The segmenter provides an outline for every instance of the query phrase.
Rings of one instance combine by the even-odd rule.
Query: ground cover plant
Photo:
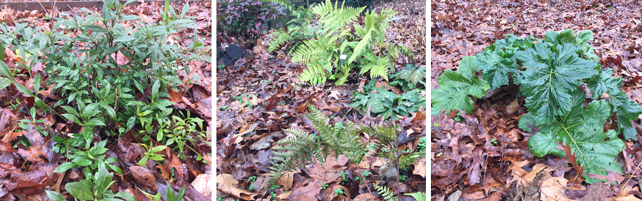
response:
[[[639,200],[639,179],[635,176],[642,158],[632,150],[640,150],[638,127],[642,111],[640,107],[637,65],[640,61],[639,44],[624,33],[633,33],[632,37],[638,37],[634,27],[618,26],[615,30],[613,25],[637,18],[640,14],[617,16],[623,20],[611,20],[614,16],[606,12],[613,9],[623,11],[630,9],[624,4],[605,4],[599,1],[592,4],[571,4],[546,2],[510,2],[491,6],[483,2],[466,4],[461,8],[449,3],[433,3],[436,12],[432,17],[435,22],[433,40],[442,41],[433,45],[432,88],[432,151],[431,190],[435,199],[461,199],[536,200],[561,199],[565,200],[622,199]],[[446,10],[456,10],[466,8],[476,8],[464,13],[471,18],[455,31],[452,20],[442,15]],[[477,12],[489,12],[500,16],[496,24],[482,24],[475,30],[466,24],[482,19]],[[561,17],[553,17],[558,11],[576,16],[572,22]],[[536,6],[553,6],[551,11],[537,11]],[[460,30],[469,30],[464,35]],[[607,41],[618,40],[613,44]]]
[[[425,80],[425,42],[422,36],[425,32],[424,10],[411,8],[425,8],[422,2],[406,1],[376,4],[372,10],[363,7],[350,7],[347,3],[326,1],[307,8],[287,6],[291,20],[283,27],[270,30],[255,39],[257,44],[244,50],[246,57],[238,59],[234,65],[217,68],[218,95],[217,110],[217,136],[218,200],[316,200],[318,196],[326,200],[426,200],[421,190],[425,185],[425,155],[426,151],[425,124]],[[223,47],[233,44],[234,38],[221,39]]]
[[[76,8],[68,12],[48,10],[44,19],[41,13],[4,10],[0,17],[10,21],[0,25],[0,96],[3,112],[0,118],[2,140],[3,174],[2,198],[10,200],[44,199],[59,200],[73,199],[86,200],[148,200],[158,197],[174,200],[182,199],[203,200],[209,192],[204,184],[212,177],[207,175],[211,161],[210,127],[208,121],[211,117],[207,76],[211,69],[209,19],[207,5],[171,4],[167,2],[151,4],[127,5],[133,2],[105,1],[101,9]],[[10,12],[19,13],[18,18]]]

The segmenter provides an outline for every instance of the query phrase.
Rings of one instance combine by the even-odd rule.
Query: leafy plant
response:
[[[108,172],[104,167],[101,167],[92,179],[88,179],[82,180],[78,182],[70,182],[65,185],[66,191],[70,193],[74,198],[81,200],[136,200],[131,194],[124,192],[119,192],[115,194],[108,188],[116,182],[112,180],[113,174]],[[66,200],[60,193],[53,191],[46,190],[46,193],[49,199],[53,201],[64,201]]]
[[[406,116],[410,115],[410,112],[417,112],[420,106],[425,104],[425,97],[420,95],[420,91],[416,89],[406,93],[399,95],[389,91],[383,87],[375,88],[374,93],[370,93],[371,88],[365,88],[364,93],[360,92],[354,92],[354,99],[351,105],[361,111],[367,111],[368,107],[371,107],[371,115],[375,116],[380,115],[385,119],[390,119],[395,120],[399,118],[396,116]]]
[[[390,192],[390,188],[386,187],[387,186],[382,186],[375,184],[373,184],[374,187],[377,191],[379,195],[383,197],[384,200],[389,201],[396,201],[399,199],[395,196],[392,195],[394,194]]]
[[[139,166],[145,166],[147,162],[148,158],[149,159],[159,162],[164,160],[164,156],[161,154],[156,154],[156,152],[159,152],[168,147],[163,145],[153,147],[152,143],[151,145],[150,143],[149,148],[146,144],[142,144],[147,151],[145,152],[143,157],[138,163]]]
[[[592,38],[592,31],[583,31],[576,34],[570,30],[559,32],[547,32],[544,41],[531,38],[521,39],[510,35],[487,48],[475,57],[465,57],[460,63],[460,68],[456,74],[447,69],[439,79],[441,89],[433,91],[432,105],[438,110],[431,110],[434,116],[444,108],[448,111],[456,109],[463,109],[470,113],[473,108],[472,101],[467,95],[471,94],[478,98],[484,95],[486,89],[493,89],[509,83],[508,75],[512,74],[513,82],[519,85],[520,96],[524,96],[528,113],[519,118],[519,128],[532,133],[530,124],[540,129],[530,138],[528,143],[531,153],[539,157],[549,154],[557,156],[566,156],[565,152],[557,148],[559,142],[564,146],[570,146],[572,153],[576,154],[578,165],[584,166],[584,176],[589,184],[604,180],[589,178],[588,173],[607,175],[606,169],[622,173],[624,169],[613,160],[624,148],[624,142],[616,136],[621,132],[628,139],[636,139],[637,133],[632,126],[631,121],[636,119],[642,112],[639,105],[628,98],[622,90],[622,79],[613,77],[613,69],[602,70],[598,58],[588,43]],[[613,113],[617,114],[618,130],[603,131],[603,126]],[[578,87],[585,82],[592,93],[593,100],[586,104],[585,92]],[[478,77],[471,78],[476,70],[474,63],[482,70],[483,80]],[[603,93],[609,94],[609,100],[599,99]],[[448,101],[455,104],[447,104]]]
[[[315,31],[319,29],[317,24],[312,23],[313,16],[310,10],[300,6],[297,10],[293,11],[291,15],[294,18],[288,22],[288,26],[279,29],[272,33],[272,39],[267,50],[271,52],[281,48],[287,47],[286,51],[289,53],[298,48],[305,40],[309,40],[315,36]]]
[[[182,201],[185,194],[185,187],[184,185],[178,193],[178,194],[173,190],[169,182],[166,181],[167,191],[167,196],[165,201]],[[153,201],[161,201],[161,194],[160,192],[152,196],[144,191],[141,190],[141,192],[145,194],[147,197]]]
[[[320,25],[313,38],[305,41],[293,53],[292,61],[298,63],[305,63],[307,67],[300,76],[300,80],[314,85],[323,84],[328,80],[338,80],[334,83],[338,85],[344,84],[347,79],[350,69],[357,64],[352,62],[358,61],[361,75],[370,72],[370,77],[382,77],[387,80],[389,71],[393,62],[391,60],[397,57],[399,51],[411,57],[413,56],[405,47],[385,42],[385,35],[390,20],[397,12],[389,8],[383,10],[379,13],[373,12],[366,13],[364,17],[364,28],[357,24],[354,25],[354,31],[348,25],[356,20],[365,7],[356,8],[340,6],[338,2],[334,4],[328,0],[316,5],[311,10]],[[351,32],[356,32],[355,36]]]
[[[117,161],[117,158],[113,157],[106,159],[104,154],[109,149],[105,148],[107,141],[102,141],[97,143],[87,151],[75,150],[72,155],[66,157],[71,160],[62,164],[55,168],[54,173],[63,173],[73,168],[78,167],[84,167],[85,169],[84,173],[86,178],[92,178],[92,173],[96,170],[98,170],[102,167],[107,167],[112,170],[118,172],[116,173],[122,174],[122,170],[117,166],[111,164]]]
[[[489,88],[487,81],[474,75],[476,68],[474,64],[476,57],[474,56],[466,56],[460,61],[458,69],[456,73],[449,69],[444,70],[443,74],[438,77],[439,89],[431,90],[431,114],[436,115],[440,113],[444,110],[448,113],[453,110],[460,109],[465,111],[470,114],[474,108],[473,100],[469,98],[469,94],[477,98],[484,96]]]
[[[397,87],[397,86],[401,87],[403,91],[409,91],[415,88],[421,87],[425,88],[426,84],[425,85],[426,68],[424,67],[420,68],[416,68],[413,64],[407,64],[405,69],[402,70],[395,74],[391,75],[393,81],[389,83],[390,86]]]

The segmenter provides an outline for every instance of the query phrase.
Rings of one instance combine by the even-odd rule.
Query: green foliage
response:
[[[578,165],[583,166],[587,183],[593,183],[601,180],[589,178],[587,174],[592,173],[603,175],[607,174],[606,168],[612,171],[623,173],[623,169],[614,159],[623,150],[625,146],[623,141],[617,137],[617,133],[613,130],[603,132],[603,126],[612,113],[612,109],[610,105],[603,100],[591,102],[586,108],[582,108],[584,98],[575,100],[571,111],[565,114],[563,118],[549,126],[544,126],[539,132],[532,136],[528,142],[530,150],[535,156],[542,157],[547,154],[551,154],[557,156],[565,156],[564,151],[557,149],[558,145],[558,141],[571,147],[571,153],[575,153]]]
[[[178,194],[173,190],[169,182],[166,181],[167,191],[167,196],[165,201],[182,201],[185,193],[185,187],[184,185],[178,193]],[[147,198],[148,198],[153,201],[160,201],[162,200],[161,193],[159,192],[153,196],[141,190],[141,192],[147,196]]]
[[[366,86],[364,86],[364,92],[354,92],[354,96],[353,103],[350,105],[361,111],[367,111],[368,107],[372,107],[370,111],[372,116],[380,115],[385,119],[390,119],[395,120],[399,118],[396,116],[408,116],[412,112],[417,112],[420,106],[425,105],[425,97],[421,95],[419,89],[415,89],[409,92],[399,95],[389,91],[383,87],[374,88],[372,81]],[[377,93],[370,93],[375,92]]]
[[[272,167],[270,167],[270,175],[268,179],[268,185],[275,184],[285,169],[291,170],[297,167],[304,169],[306,164],[314,157],[321,162],[324,163],[328,155],[332,152],[337,157],[341,154],[345,155],[351,162],[358,164],[366,152],[366,145],[359,142],[359,133],[368,133],[374,138],[379,140],[382,145],[388,146],[396,140],[397,131],[395,128],[386,126],[378,126],[374,128],[367,126],[356,126],[349,121],[345,125],[341,122],[331,125],[328,118],[317,108],[312,105],[307,105],[311,112],[305,116],[312,121],[315,127],[318,132],[318,136],[298,129],[286,129],[285,131],[293,135],[280,140],[276,143],[274,155],[271,159],[280,163],[279,164],[272,162]]]
[[[293,44],[286,50],[289,53],[298,48],[303,42],[312,38],[315,36],[315,31],[319,29],[318,25],[312,23],[313,15],[310,10],[302,7],[300,7],[290,15],[295,18],[288,22],[288,26],[279,29],[271,34],[273,38],[270,42],[268,49],[268,51],[274,51],[284,46],[289,43]]]
[[[431,91],[431,114],[436,115],[444,110],[448,113],[452,110],[460,109],[465,111],[470,114],[474,108],[473,101],[469,96],[470,95],[477,98],[484,96],[489,87],[488,83],[483,79],[474,75],[476,68],[474,64],[476,59],[476,56],[466,56],[460,61],[458,70],[455,74],[451,69],[447,69],[439,76],[438,81],[440,88]]]
[[[310,9],[317,20],[317,26],[308,26],[301,28],[302,33],[309,33],[310,28],[315,30],[313,38],[306,40],[296,48],[293,54],[292,61],[298,63],[304,63],[308,68],[300,75],[300,79],[313,85],[323,84],[328,80],[337,80],[334,84],[341,85],[346,81],[350,70],[355,66],[360,67],[360,76],[370,71],[370,77],[382,77],[387,80],[389,71],[392,69],[393,61],[398,56],[398,52],[406,53],[409,57],[413,56],[405,47],[385,42],[385,33],[391,19],[397,12],[389,8],[383,10],[379,13],[369,11],[364,17],[364,27],[356,23],[352,29],[349,25],[356,20],[365,7],[356,8],[340,6],[338,1],[334,4],[327,0]]]
[[[379,195],[383,197],[384,200],[389,201],[397,201],[398,199],[391,191],[391,189],[385,186],[381,186],[376,184],[373,184],[374,187],[377,191]]]
[[[93,178],[95,179],[89,179],[82,180],[78,182],[70,182],[65,185],[66,191],[70,193],[74,198],[81,200],[136,200],[131,194],[123,192],[119,192],[115,194],[108,188],[116,182],[112,180],[113,174],[108,172],[106,168],[100,168]],[[53,201],[64,201],[66,200],[60,193],[53,191],[46,190],[46,193],[49,199]]]
[[[139,19],[138,16],[121,14],[124,7],[119,1],[106,0],[101,14],[85,9],[80,10],[88,15],[84,18],[77,18],[63,14],[53,26],[54,31],[61,29],[78,33],[77,37],[71,38],[62,31],[49,32],[40,28],[36,30],[24,24],[17,24],[13,30],[1,24],[0,41],[14,45],[13,50],[17,50],[24,55],[31,54],[29,64],[22,68],[29,69],[35,62],[42,63],[45,67],[43,77],[48,76],[47,86],[53,85],[50,92],[65,98],[59,101],[50,109],[37,95],[40,88],[41,73],[34,76],[34,92],[19,84],[14,82],[14,75],[5,63],[0,62],[0,74],[6,78],[0,83],[4,84],[10,79],[20,92],[34,97],[39,110],[48,111],[52,109],[62,117],[84,127],[83,131],[74,135],[78,140],[68,141],[75,147],[83,147],[89,149],[95,131],[105,127],[108,123],[113,122],[128,126],[117,128],[121,134],[134,127],[137,121],[143,123],[144,119],[155,114],[166,115],[172,112],[172,102],[163,97],[168,97],[167,88],[182,85],[182,81],[177,76],[179,70],[184,70],[189,74],[188,62],[195,60],[208,61],[200,57],[210,50],[194,36],[192,45],[184,49],[178,44],[167,42],[166,38],[170,37],[180,41],[176,33],[190,29],[195,29],[195,23],[185,17],[189,7],[188,3],[184,6],[180,14],[176,14],[173,8],[167,4],[163,16],[163,20],[155,24],[134,21],[134,27],[122,27],[121,22]],[[151,89],[150,103],[136,100],[135,95],[139,93],[145,94],[146,89]],[[130,62],[118,64],[116,60],[123,60],[116,53],[124,55]]]
[[[629,99],[622,89],[622,79],[613,77],[613,69],[602,70],[594,51],[587,42],[592,40],[592,31],[583,31],[576,34],[570,30],[559,32],[549,32],[545,34],[545,40],[537,40],[531,37],[524,39],[510,35],[485,49],[482,53],[477,54],[477,59],[474,63],[483,71],[483,79],[491,85],[483,90],[475,89],[475,97],[481,97],[487,89],[495,89],[510,82],[508,75],[512,73],[513,83],[519,85],[520,96],[525,96],[525,105],[529,113],[519,118],[519,128],[532,133],[531,125],[540,129],[530,138],[528,143],[531,153],[539,157],[549,154],[557,156],[565,156],[565,152],[558,148],[560,143],[571,148],[571,153],[576,155],[578,165],[584,166],[586,181],[592,183],[603,180],[589,178],[588,173],[607,175],[607,169],[622,173],[623,169],[614,159],[624,148],[624,142],[617,136],[621,131],[626,139],[636,139],[637,134],[630,121],[636,120],[642,111],[637,103]],[[460,100],[465,99],[469,104],[458,104],[462,101],[452,101],[454,106],[448,106],[442,97],[445,93],[435,90],[433,94],[433,105],[438,108],[449,107],[446,111],[450,109],[466,109],[468,113],[473,109],[472,102],[466,97],[456,98]],[[458,80],[448,69],[438,80],[441,87],[460,87],[460,91],[471,90],[470,82],[460,83],[449,83],[445,81]],[[603,126],[613,113],[617,115],[618,131],[613,130],[603,131]],[[586,83],[592,94],[593,100],[585,107],[586,98],[585,92],[578,87]],[[472,74],[476,71],[469,65],[464,72]],[[610,99],[599,100],[605,92]],[[465,58],[459,65],[467,67],[461,63],[471,62]],[[441,112],[432,110],[433,115]]]
[[[160,162],[164,160],[164,156],[161,154],[156,154],[156,153],[161,151],[168,147],[163,145],[159,146],[153,146],[151,143],[148,147],[146,144],[140,144],[143,145],[146,150],[143,157],[138,163],[139,166],[145,166],[147,162],[148,159],[154,160],[155,161]]]
[[[390,86],[397,87],[397,86],[401,87],[403,91],[409,91],[415,88],[425,88],[426,84],[425,83],[426,71],[426,67],[418,68],[411,64],[407,64],[405,69],[402,70],[395,74],[391,75],[392,80],[389,84]]]
[[[312,105],[307,105],[311,112],[305,116],[312,121],[315,127],[319,132],[319,137],[298,129],[286,129],[285,131],[294,135],[283,139],[275,144],[280,147],[274,147],[274,151],[284,151],[282,152],[274,152],[275,157],[270,158],[283,163],[287,168],[292,169],[298,165],[301,168],[305,168],[305,164],[313,158],[310,157],[315,156],[320,162],[325,162],[325,158],[332,152],[337,158],[340,154],[344,154],[351,162],[359,163],[365,153],[364,146],[359,140],[357,129],[354,129],[355,125],[349,122],[345,125],[341,122],[334,125],[329,124],[329,118],[324,115],[319,109]]]
[[[200,153],[195,150],[197,141],[207,141],[207,137],[203,131],[203,119],[191,117],[191,113],[188,111],[186,116],[181,112],[181,116],[172,115],[171,120],[157,116],[156,118],[158,125],[157,130],[149,124],[145,124],[145,130],[140,132],[145,132],[149,134],[156,132],[155,140],[163,143],[168,146],[173,146],[174,149],[178,148],[179,152],[183,153],[185,146],[196,153],[199,161],[206,162]],[[179,154],[179,158],[185,159],[185,155]]]
[[[427,196],[426,193],[420,192],[417,192],[413,193],[406,193],[403,195],[408,195],[413,197],[414,198],[418,201],[425,201],[427,200]]]
[[[74,151],[75,154],[69,155],[67,158],[71,160],[70,162],[66,162],[58,166],[54,171],[56,173],[63,173],[72,168],[79,167],[84,167],[85,169],[84,173],[86,178],[92,178],[92,172],[101,168],[107,167],[112,170],[118,172],[116,173],[122,174],[122,170],[117,166],[111,164],[116,162],[118,158],[112,157],[105,159],[106,156],[104,155],[108,149],[105,148],[107,141],[102,141],[97,143],[91,148],[87,151],[77,150]],[[61,152],[62,155],[65,152]]]
[[[522,39],[511,34],[507,34],[504,39],[498,40],[493,44],[485,48],[483,52],[477,54],[476,57],[475,64],[479,70],[482,70],[484,79],[488,82],[491,90],[498,88],[503,85],[508,85],[509,82],[508,75],[518,69],[518,63],[515,61],[517,52],[523,50],[532,46],[535,39],[531,37]]]

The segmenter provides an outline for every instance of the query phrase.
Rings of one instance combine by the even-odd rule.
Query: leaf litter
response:
[[[625,141],[625,150],[615,160],[624,167],[624,175],[609,170],[607,176],[595,175],[590,177],[604,179],[609,183],[597,183],[590,185],[582,182],[581,173],[583,169],[574,162],[575,157],[569,150],[566,158],[548,156],[537,158],[530,153],[527,143],[529,138],[537,132],[537,128],[527,131],[519,129],[517,123],[520,117],[526,113],[523,97],[518,97],[517,86],[507,85],[491,92],[474,102],[474,108],[470,114],[461,113],[461,118],[455,119],[458,115],[454,113],[432,116],[431,139],[431,190],[434,200],[456,199],[463,198],[471,200],[513,200],[518,198],[522,200],[638,200],[642,198],[639,173],[642,160],[641,147],[642,127],[640,118],[632,122],[638,133],[638,140]],[[639,11],[639,5],[633,1],[614,2],[606,1],[583,1],[577,2],[555,1],[485,1],[467,2],[431,1],[431,28],[431,78],[432,89],[439,88],[438,77],[447,69],[455,70],[460,60],[465,56],[473,56],[505,35],[511,33],[519,37],[531,35],[542,38],[545,32],[571,29],[575,31],[588,30],[593,31],[594,39],[591,43],[600,59],[602,67],[612,68],[616,75],[624,79],[623,91],[638,104],[642,103],[641,81],[642,57],[642,17]],[[614,122],[607,122],[604,128],[613,128]]]
[[[225,200],[269,200],[274,197],[278,200],[370,200],[381,200],[380,196],[373,187],[372,182],[391,181],[391,189],[398,190],[402,200],[413,200],[413,198],[403,194],[425,189],[426,160],[417,160],[412,164],[414,171],[406,173],[409,177],[398,186],[396,168],[386,168],[390,160],[375,156],[373,152],[366,154],[360,164],[347,163],[348,159],[343,155],[336,156],[330,155],[323,164],[316,161],[306,164],[306,168],[297,172],[285,172],[277,182],[278,188],[270,190],[266,183],[271,165],[270,160],[276,142],[289,135],[282,129],[297,128],[313,133],[314,129],[312,122],[303,115],[309,113],[308,104],[316,106],[327,116],[331,116],[330,123],[351,121],[357,124],[374,126],[383,124],[384,120],[380,116],[372,117],[368,110],[365,115],[358,115],[356,109],[350,105],[352,101],[352,93],[361,89],[368,80],[358,78],[354,73],[350,76],[346,85],[340,86],[329,84],[322,86],[303,85],[298,76],[306,67],[290,62],[291,58],[280,50],[270,53],[265,52],[270,41],[269,32],[258,39],[257,45],[252,48],[243,47],[248,58],[241,58],[233,65],[217,69],[217,118],[216,126],[218,143],[216,150],[218,175],[224,182],[217,184],[217,194]],[[386,36],[387,40],[404,45],[417,54],[415,61],[404,56],[394,65],[397,72],[408,63],[421,67],[426,67],[425,57],[419,56],[425,54],[425,3],[418,1],[376,3],[375,8],[391,7],[400,12],[391,23]],[[398,142],[401,149],[417,146],[420,138],[425,136],[425,106],[417,112],[395,121],[405,132],[400,133]],[[342,172],[348,178],[353,180],[365,172],[369,172],[367,185],[362,181],[352,184],[343,183]],[[399,88],[389,86],[387,82],[378,81],[376,85],[400,92]],[[227,46],[236,39],[220,38],[222,47]],[[367,133],[363,133],[360,140],[366,144],[370,139]],[[335,190],[345,194],[335,194]]]

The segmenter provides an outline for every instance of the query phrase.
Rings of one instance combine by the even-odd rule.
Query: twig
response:
[[[626,188],[626,184],[632,179],[633,175],[635,175],[635,174],[640,167],[641,163],[642,165],[642,160],[637,166],[636,168],[629,178],[629,180],[627,180],[624,184],[622,189],[625,189]],[[620,191],[618,195],[622,195],[622,192],[624,191]]]

